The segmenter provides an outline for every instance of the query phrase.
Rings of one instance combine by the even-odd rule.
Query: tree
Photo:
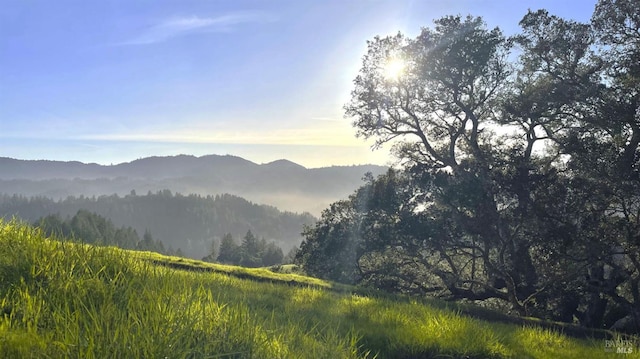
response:
[[[72,232],[71,234],[76,238],[87,243],[101,244],[105,245],[108,244],[113,236],[115,228],[111,222],[105,218],[85,210],[78,210],[78,211],[71,220],[70,225]]]
[[[264,243],[258,240],[258,238],[254,236],[252,232],[249,229],[246,234],[243,238],[240,248],[240,259],[239,264],[246,267],[258,267],[262,266],[262,256],[264,248]]]
[[[235,264],[239,263],[240,259],[240,250],[239,246],[235,243],[233,238],[231,234],[227,232],[223,237],[221,241],[217,258],[217,261],[221,263],[231,264]]]
[[[544,116],[546,136],[552,140],[555,153],[565,159],[563,170],[567,184],[572,190],[568,199],[573,205],[572,211],[563,215],[564,222],[573,225],[575,242],[571,249],[571,267],[584,270],[573,282],[572,287],[582,292],[577,315],[586,326],[611,326],[616,319],[613,314],[621,307],[635,323],[635,330],[640,330],[640,320],[638,283],[640,271],[640,262],[638,242],[638,212],[631,208],[639,208],[640,191],[638,178],[638,150],[640,142],[640,97],[638,89],[640,75],[637,58],[640,54],[640,34],[636,31],[640,23],[638,2],[624,1],[599,1],[592,19],[592,25],[578,24],[560,19],[541,11],[527,14],[522,22],[524,31],[520,41],[527,53],[525,73],[537,83],[544,82],[547,87],[535,86],[531,92],[545,104],[544,112],[538,110],[538,120]],[[534,111],[520,111],[530,115]],[[546,49],[555,48],[551,53]]]
[[[357,264],[358,253],[357,249],[359,238],[357,228],[357,219],[350,201],[338,201],[322,212],[321,219],[312,227],[305,227],[303,235],[306,239],[302,242],[300,250],[297,254],[295,262],[304,266],[308,274],[346,283],[357,283],[360,279]]]
[[[216,251],[217,253],[217,243],[215,239],[211,241],[210,252],[207,256],[203,257],[202,260],[208,262],[213,262],[216,260],[217,256]]]
[[[302,265],[308,274],[346,283],[369,285],[392,291],[411,292],[421,291],[426,292],[433,291],[427,288],[428,274],[423,270],[418,270],[414,267],[408,270],[406,264],[416,265],[416,257],[422,254],[417,249],[423,241],[421,236],[414,236],[409,233],[415,229],[410,225],[413,214],[405,203],[409,202],[406,177],[391,169],[388,173],[375,179],[369,173],[365,177],[366,183],[346,200],[336,202],[323,212],[321,217],[315,226],[306,228],[304,232],[305,238],[296,254],[294,263]]]
[[[593,178],[594,186],[609,194],[608,206],[598,213],[601,226],[606,249],[598,262],[602,269],[604,281],[589,284],[593,296],[600,295],[607,299],[610,307],[619,308],[627,315],[616,322],[614,327],[640,332],[640,64],[640,3],[628,0],[600,0],[597,5],[592,20],[596,42],[599,46],[599,55],[603,59],[604,95],[596,107],[596,115],[590,124],[594,134],[587,139],[600,145],[595,148],[591,147],[590,154],[605,147],[606,160],[579,167],[581,175]],[[586,164],[585,157],[575,156],[576,164]]]
[[[114,235],[114,239],[115,245],[121,248],[128,249],[135,249],[136,245],[139,240],[139,237],[137,233],[133,228],[129,227],[123,227],[116,230]]]
[[[43,217],[35,223],[38,227],[42,229],[47,236],[55,236],[59,238],[64,238],[70,236],[71,231],[66,223],[62,219],[58,214],[54,214]]]
[[[434,223],[448,229],[448,233],[437,233],[437,237],[425,238],[424,250],[436,251],[446,264],[433,268],[453,296],[477,299],[496,297],[510,302],[514,309],[522,314],[526,313],[526,300],[536,293],[537,276],[531,263],[530,239],[518,235],[511,205],[515,194],[500,183],[504,165],[523,160],[517,150],[504,138],[501,142],[491,128],[504,120],[498,106],[510,83],[511,66],[506,61],[510,44],[498,29],[487,30],[480,18],[452,16],[436,20],[434,30],[426,29],[413,41],[400,35],[371,42],[360,74],[356,79],[351,103],[346,106],[347,115],[352,116],[359,135],[375,138],[378,145],[396,139],[396,154],[405,161],[423,190],[416,191],[415,196],[423,197],[416,203],[423,205]],[[383,77],[381,70],[390,56],[398,57],[407,63],[404,75],[393,82]],[[482,268],[471,273],[462,269],[470,262]],[[475,276],[478,272],[487,273],[481,281]]]
[[[266,247],[263,252],[262,259],[262,266],[271,266],[283,263],[284,255],[283,250],[274,243],[276,242],[270,242],[264,246]]]
[[[480,18],[449,16],[435,21],[434,29],[425,28],[414,40],[399,35],[371,40],[346,110],[359,136],[375,139],[375,147],[391,142],[402,171],[370,179],[348,199],[331,204],[314,227],[308,227],[296,259],[309,273],[340,281],[373,285],[389,290],[436,294],[452,299],[483,300],[493,298],[507,303],[518,313],[571,321],[576,316],[584,326],[599,326],[620,319],[619,308],[628,314],[627,319],[640,323],[638,310],[640,267],[640,224],[639,146],[640,142],[639,71],[640,37],[638,31],[640,5],[628,0],[600,0],[591,25],[561,19],[543,10],[527,13],[521,21],[522,34],[506,39],[498,29],[488,30]],[[402,71],[390,76],[385,67],[402,63]],[[509,61],[516,54],[518,61]]]
[[[137,250],[148,251],[152,251],[162,253],[164,253],[164,247],[162,242],[154,240],[153,237],[148,229],[146,229],[143,236],[142,240],[139,241],[136,247]]]
[[[353,118],[358,135],[367,138],[374,137],[378,146],[395,139],[404,139],[396,144],[396,154],[401,158],[437,169],[451,168],[458,169],[468,160],[483,160],[486,153],[481,147],[488,139],[488,130],[486,125],[496,120],[494,111],[500,91],[505,84],[510,72],[506,59],[509,43],[498,29],[486,30],[481,18],[451,16],[436,20],[434,30],[425,28],[415,40],[408,39],[401,35],[384,38],[377,37],[368,43],[369,49],[359,76],[355,79],[351,102],[345,106],[346,115]],[[386,79],[384,68],[395,57],[405,63],[403,74],[396,79]]]

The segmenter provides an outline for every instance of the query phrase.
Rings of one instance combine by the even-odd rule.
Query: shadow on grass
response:
[[[340,294],[354,294],[379,298],[401,302],[407,302],[417,298],[387,293],[370,288],[349,286],[343,284],[320,281],[316,282],[306,281],[304,276],[293,273],[268,272],[273,275],[264,276],[268,269],[261,268],[249,269],[242,267],[220,265],[201,262],[194,260],[175,259],[157,255],[157,257],[142,258],[153,264],[174,269],[196,272],[206,272],[230,275],[236,278],[250,280],[261,283],[284,284],[294,287],[308,287],[321,289]],[[556,331],[570,337],[581,339],[606,339],[625,338],[638,339],[634,336],[623,334],[608,330],[581,327],[570,323],[556,322],[530,317],[517,317],[486,308],[461,303],[447,302],[431,298],[418,299],[426,305],[442,309],[452,310],[464,316],[489,322],[511,324],[522,326],[533,326]],[[411,355],[401,357],[409,358]]]

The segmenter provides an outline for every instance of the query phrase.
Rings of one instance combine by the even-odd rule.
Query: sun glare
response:
[[[384,67],[384,75],[385,79],[394,81],[398,80],[399,77],[403,75],[406,65],[405,61],[401,59],[397,58],[390,58],[386,63]]]

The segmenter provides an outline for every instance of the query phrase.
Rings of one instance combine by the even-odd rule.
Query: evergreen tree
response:
[[[240,250],[241,254],[240,265],[248,267],[259,267],[263,265],[262,261],[262,257],[263,247],[262,242],[258,240],[249,229],[243,239]]]
[[[70,234],[70,230],[68,224],[64,221],[61,218],[58,214],[49,215],[42,218],[34,224],[42,229],[47,236],[54,236],[62,238],[68,237]]]
[[[217,259],[218,262],[228,264],[238,264],[240,260],[240,249],[238,245],[234,241],[233,237],[229,232],[222,238]]]
[[[283,262],[284,255],[282,249],[275,244],[275,242],[271,242],[266,245],[263,253],[262,260],[264,266],[270,266],[280,264]]]
[[[215,261],[217,257],[216,251],[217,247],[217,243],[215,239],[211,241],[210,251],[209,254],[203,257],[202,260],[208,262],[215,262]]]
[[[114,244],[120,248],[129,249],[134,249],[139,241],[139,237],[137,233],[134,229],[130,227],[126,228],[122,227],[122,228],[116,230],[114,237]]]
[[[144,233],[143,238],[142,240],[137,243],[136,249],[144,251],[155,251],[156,249],[156,242],[153,238],[149,230],[147,228]]]

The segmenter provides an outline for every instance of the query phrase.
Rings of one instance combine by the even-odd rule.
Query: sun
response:
[[[406,67],[406,63],[403,59],[397,58],[390,58],[386,63],[383,68],[385,80],[395,81],[399,79],[403,74]]]

